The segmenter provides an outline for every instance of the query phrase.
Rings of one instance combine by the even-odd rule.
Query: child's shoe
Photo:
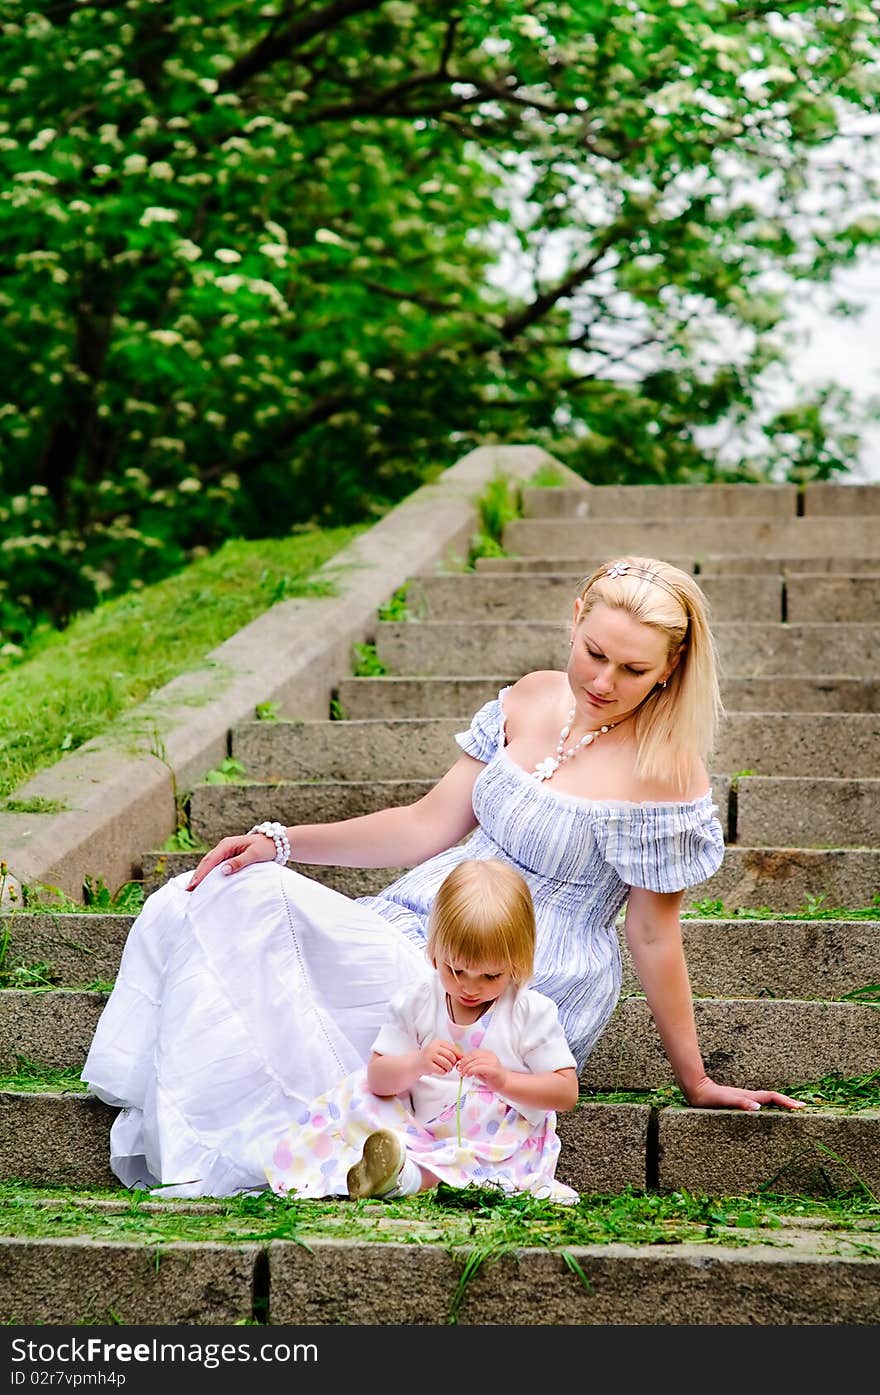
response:
[[[398,1135],[389,1129],[381,1129],[369,1134],[365,1141],[361,1159],[350,1168],[347,1174],[347,1185],[349,1198],[379,1197],[390,1198],[415,1194],[421,1187],[421,1172],[416,1163],[409,1159],[402,1141]]]

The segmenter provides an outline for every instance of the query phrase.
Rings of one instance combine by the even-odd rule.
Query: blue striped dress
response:
[[[655,802],[595,801],[563,793],[534,779],[510,759],[504,747],[503,689],[497,698],[485,704],[456,740],[465,752],[486,764],[474,785],[473,806],[479,825],[466,841],[408,871],[378,896],[359,898],[421,947],[425,940],[427,916],[436,891],[448,872],[463,858],[500,858],[514,865],[528,882],[534,902],[538,932],[535,975],[531,986],[556,1001],[565,1033],[580,1070],[615,1008],[621,981],[620,949],[615,923],[631,885],[667,893],[704,881],[720,867],[723,856],[723,835],[710,792],[691,802]]]

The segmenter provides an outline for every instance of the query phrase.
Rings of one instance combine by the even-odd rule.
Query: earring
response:
[[[667,687],[667,680],[663,680],[659,685],[664,691]]]

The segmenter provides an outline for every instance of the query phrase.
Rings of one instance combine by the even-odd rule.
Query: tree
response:
[[[0,512],[0,603],[13,630],[47,608],[58,619],[106,591],[160,575],[231,533],[280,533],[309,518],[349,519],[397,497],[475,442],[541,441],[598,481],[710,478],[716,467],[694,428],[748,413],[761,371],[779,355],[787,284],[824,278],[880,236],[880,219],[858,213],[871,190],[847,123],[877,109],[876,2],[733,4],[723,0],[458,0],[272,0],[268,3],[51,0],[37,10],[3,2],[3,189],[0,193],[0,349],[9,399],[0,409],[6,506]],[[839,469],[822,411],[808,404],[796,468]],[[808,172],[819,151],[833,201],[817,209]],[[516,286],[498,274],[516,252]]]

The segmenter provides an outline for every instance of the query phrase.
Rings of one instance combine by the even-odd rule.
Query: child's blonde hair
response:
[[[524,983],[533,975],[536,930],[533,901],[527,883],[514,867],[498,859],[469,859],[461,862],[447,875],[436,893],[428,920],[427,955],[436,969],[439,960],[450,959],[460,966],[488,962],[504,965],[516,985]]]
[[[626,556],[605,563],[583,581],[578,594],[582,602],[578,625],[599,602],[624,612],[665,635],[668,657],[678,660],[666,683],[659,685],[646,697],[635,714],[638,771],[643,777],[667,779],[681,789],[692,779],[695,758],[708,758],[714,745],[718,721],[723,713],[717,673],[717,657],[706,599],[693,577],[668,563],[652,558]]]

